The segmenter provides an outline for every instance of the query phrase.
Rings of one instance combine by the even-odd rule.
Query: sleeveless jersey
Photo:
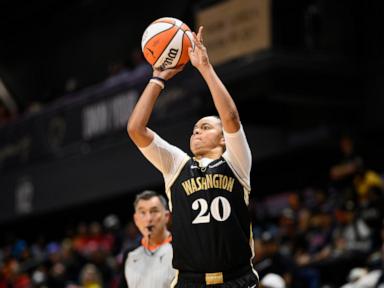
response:
[[[205,273],[230,271],[243,266],[250,265],[252,250],[250,245],[251,229],[248,208],[246,202],[249,192],[244,188],[231,169],[225,159],[222,157],[213,161],[206,167],[199,167],[199,163],[191,158],[183,167],[170,188],[170,198],[173,209],[172,228],[174,256],[173,261],[173,267],[181,271],[201,272]]]

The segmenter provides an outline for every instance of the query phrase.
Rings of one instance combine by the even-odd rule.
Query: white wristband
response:
[[[164,83],[159,80],[155,79],[150,79],[149,82],[152,83],[156,84],[162,88],[160,89],[164,89],[165,88]]]

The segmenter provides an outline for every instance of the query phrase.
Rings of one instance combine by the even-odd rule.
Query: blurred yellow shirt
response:
[[[357,177],[354,179],[354,183],[356,188],[356,190],[359,196],[366,196],[369,190],[370,189],[374,187],[381,188],[383,188],[383,180],[379,174],[371,170],[367,170],[365,174],[362,176]]]
[[[84,285],[84,288],[102,288],[102,286],[98,283],[88,283]]]

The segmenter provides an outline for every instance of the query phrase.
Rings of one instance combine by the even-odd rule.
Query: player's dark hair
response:
[[[209,115],[208,117],[212,117],[218,119],[220,122],[221,124],[221,118],[217,115],[211,114],[213,115]]]
[[[219,120],[220,126],[221,124],[222,132],[223,134],[223,128],[221,118],[217,115],[210,115],[210,117],[217,118],[215,119]]]
[[[138,194],[137,193],[135,200],[133,204],[135,209],[137,208],[137,205],[140,200],[148,200],[154,197],[158,197],[161,203],[165,209],[165,210],[169,211],[167,201],[163,195],[161,195],[154,191],[150,190],[146,190],[142,192]]]

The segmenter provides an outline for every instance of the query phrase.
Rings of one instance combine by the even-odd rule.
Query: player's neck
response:
[[[204,158],[207,158],[213,160],[219,159],[222,155],[223,153],[221,148],[219,149],[213,149],[204,153],[199,154],[195,154],[194,157],[196,160],[200,160]]]

